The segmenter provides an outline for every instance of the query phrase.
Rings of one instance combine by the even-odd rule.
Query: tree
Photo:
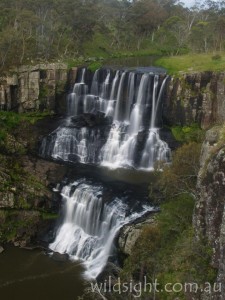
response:
[[[156,186],[158,186],[165,197],[169,198],[173,198],[179,195],[186,194],[191,194],[195,199],[195,190],[198,172],[199,170],[199,161],[201,146],[202,145],[194,142],[188,143],[190,144],[185,144],[181,147],[177,149],[173,156],[173,161],[171,166],[166,166],[161,174],[160,174],[158,182],[156,182]]]

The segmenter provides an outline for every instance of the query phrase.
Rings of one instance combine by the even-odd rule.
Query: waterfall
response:
[[[168,77],[146,71],[137,72],[134,70],[117,70],[115,73],[108,69],[100,69],[94,72],[91,83],[87,83],[88,74],[85,68],[80,71],[77,81],[74,85],[73,91],[68,96],[68,120],[54,132],[43,140],[40,151],[41,156],[75,162],[96,164],[113,169],[118,168],[131,168],[147,170],[152,170],[156,161],[161,161],[166,162],[170,161],[170,150],[166,142],[161,140],[160,135],[160,125],[163,95]]]
[[[171,154],[171,152],[169,148],[167,143],[161,140],[159,134],[159,129],[157,128],[155,123],[160,102],[165,86],[168,76],[164,79],[159,92],[158,97],[157,94],[158,80],[159,80],[158,76],[155,76],[154,81],[152,104],[151,120],[148,137],[142,154],[140,165],[140,169],[145,170],[153,170],[154,168],[154,163],[157,161],[166,161],[170,158]]]
[[[128,86],[128,101],[126,101],[125,118],[124,117],[125,122],[129,122],[130,117],[130,113],[132,105],[134,100],[135,92],[135,74],[136,73],[133,72],[129,73]]]
[[[149,171],[153,169],[156,161],[168,162],[170,158],[170,150],[166,142],[160,138],[160,132],[163,94],[168,78],[164,75],[154,74],[144,69],[140,71],[130,70],[118,70],[114,72],[108,69],[99,69],[92,75],[85,69],[78,71],[78,77],[71,92],[68,96],[67,115],[58,128],[43,139],[40,148],[40,155],[45,158],[50,158],[67,162],[87,164],[92,164],[112,169],[121,168],[131,168]],[[86,269],[85,274],[86,278],[96,278],[101,272],[114,251],[113,242],[121,227],[137,219],[154,208],[143,204],[143,199],[139,200],[140,194],[132,199],[126,196],[127,191],[122,191],[119,195],[113,193],[114,189],[108,189],[101,184],[92,182],[85,179],[81,179],[71,183],[60,185],[57,190],[61,192],[63,207],[62,221],[57,231],[55,239],[49,246],[52,251],[69,254],[70,259],[82,261]],[[135,190],[130,193],[135,194]]]
[[[124,199],[120,199],[115,197],[108,203],[104,203],[103,198],[104,191],[102,186],[90,183],[82,179],[64,186],[61,192],[64,204],[63,209],[63,221],[57,232],[55,240],[48,247],[53,251],[69,254],[70,258],[74,260],[81,260],[86,268],[85,277],[89,278],[95,278],[100,274],[113,250],[112,246],[115,237],[121,227],[130,222],[142,216],[147,212],[153,210],[153,208],[142,205],[137,213],[132,211]]]

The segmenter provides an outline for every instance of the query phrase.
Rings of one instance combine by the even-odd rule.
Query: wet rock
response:
[[[102,282],[106,280],[107,280],[106,284],[107,288],[111,287],[118,279],[119,273],[120,272],[120,268],[113,263],[112,262],[108,262],[101,273],[99,275],[96,280],[98,281],[96,282]]]
[[[148,136],[148,131],[147,130],[143,130],[145,131],[138,132],[137,139],[138,143],[144,143],[146,140]]]
[[[108,122],[106,118],[105,119],[105,114],[100,112],[95,112],[97,113],[85,113],[80,115],[76,117],[71,118],[72,123],[76,128],[89,127],[93,127],[102,125],[106,125]]]

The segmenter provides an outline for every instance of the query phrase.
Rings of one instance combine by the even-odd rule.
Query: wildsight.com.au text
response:
[[[91,283],[91,292],[96,293],[94,292],[103,293],[110,293],[125,294],[129,293],[138,298],[147,293],[151,294],[162,293],[197,293],[199,292],[209,294],[216,293],[221,291],[221,283],[216,283],[212,284],[208,282],[202,283],[204,284],[199,284],[194,282],[184,283],[172,283],[168,282],[168,283],[162,285],[156,278],[153,282],[149,282],[145,276],[143,282],[135,282],[132,280],[126,282],[122,281],[119,277],[115,282],[110,275],[104,282],[100,283]]]

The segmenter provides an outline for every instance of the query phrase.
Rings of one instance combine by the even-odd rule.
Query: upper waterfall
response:
[[[65,161],[99,164],[113,169],[126,167],[147,170],[153,169],[154,163],[158,160],[166,162],[170,160],[170,150],[166,142],[161,140],[159,128],[162,126],[162,104],[163,96],[168,77],[164,75],[154,74],[147,70],[140,72],[129,70],[118,70],[115,72],[109,69],[98,69],[91,78],[89,72],[84,68],[80,70],[72,91],[68,96],[67,117],[63,125],[50,135],[43,140],[40,152],[41,156],[49,156],[55,159],[61,159]]]

